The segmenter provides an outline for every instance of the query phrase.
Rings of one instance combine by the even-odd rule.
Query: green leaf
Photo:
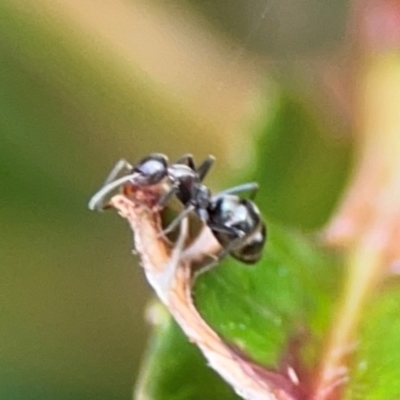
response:
[[[230,259],[211,272],[200,276],[195,287],[195,295],[196,303],[207,321],[229,342],[259,363],[277,370],[289,352],[295,358],[294,348],[302,353],[300,364],[310,367],[315,366],[328,327],[331,308],[340,283],[338,270],[329,258],[298,235],[272,225],[270,229],[270,235],[264,258],[254,266],[247,266]]]
[[[339,137],[333,131],[331,121],[324,121],[299,98],[294,92],[282,91],[273,105],[272,117],[268,117],[260,128],[260,137],[257,143],[257,166],[256,173],[252,178],[259,182],[260,190],[257,196],[257,201],[267,218],[277,220],[285,224],[311,230],[321,227],[330,216],[344,187],[351,165],[352,143],[345,136]]]
[[[400,370],[400,288],[397,282],[393,282],[389,285],[385,285],[379,292],[372,296],[364,312],[358,336],[356,340],[354,354],[350,353],[351,361],[349,371],[349,382],[346,387],[344,399],[355,400],[361,399],[376,400],[399,400],[400,386],[399,382]]]
[[[246,266],[229,258],[212,271],[202,274],[196,282],[194,290],[195,303],[206,321],[230,344],[239,350],[241,354],[269,368],[286,374],[288,366],[293,367],[303,382],[315,366],[319,358],[328,326],[331,310],[339,282],[338,270],[330,258],[298,235],[272,225],[264,260],[255,266]],[[152,399],[185,399],[210,398],[210,387],[215,394],[217,389],[222,391],[215,398],[223,400],[232,398],[231,392],[221,390],[208,368],[204,359],[182,336],[174,325],[166,325],[152,341],[150,360],[145,364],[146,394]],[[191,377],[187,383],[187,372]]]
[[[239,398],[228,385],[221,380],[215,372],[206,366],[205,361],[199,350],[192,344],[188,340],[173,320],[165,315],[162,323],[156,326],[148,348],[141,378],[136,391],[136,399],[141,400],[188,400],[218,399],[225,400],[234,400]]]

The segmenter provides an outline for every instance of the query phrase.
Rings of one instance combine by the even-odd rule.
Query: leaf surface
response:
[[[357,339],[354,345],[354,352],[350,354],[349,381],[346,387],[343,398],[347,400],[367,399],[372,400],[392,400],[399,399],[400,393],[400,385],[399,381],[400,369],[400,294],[399,282],[392,282],[382,288],[372,296],[363,314]]]
[[[168,400],[182,400],[191,399],[196,400],[209,399],[234,400],[239,398],[227,384],[221,380],[216,373],[205,365],[204,359],[197,348],[189,342],[175,322],[169,316],[163,315],[163,322],[155,327],[147,352],[145,361],[136,391],[136,399],[141,400],[147,399]]]
[[[298,102],[285,95],[278,101],[272,121],[265,124],[264,132],[258,144],[257,168],[256,175],[261,187],[256,200],[268,222],[268,239],[262,260],[252,267],[242,264],[229,257],[216,268],[199,276],[193,291],[194,301],[200,313],[222,338],[243,357],[251,360],[269,370],[277,372],[297,385],[297,379],[301,382],[298,389],[299,396],[307,391],[319,363],[330,326],[332,311],[340,291],[341,281],[340,260],[324,249],[317,246],[315,238],[270,221],[269,215],[289,225],[310,228],[320,225],[328,216],[337,195],[343,184],[349,164],[349,147],[344,144],[332,148],[325,142],[319,125],[314,122],[311,114]],[[151,394],[158,393],[152,399],[163,398],[163,386],[169,379],[185,384],[185,377],[195,359],[187,353],[179,354],[157,349],[153,343],[151,356],[145,367],[146,374],[153,377]],[[170,325],[158,335],[159,346],[171,339],[174,328]],[[164,367],[161,381],[157,364],[168,365],[172,353],[177,363],[170,373]],[[202,381],[194,392],[202,398],[208,398],[207,386]],[[305,153],[308,159],[316,159],[310,174],[303,162]],[[312,193],[313,188],[322,182],[322,193]],[[175,340],[180,341],[183,350],[185,340],[176,336],[170,345],[176,346]],[[327,160],[334,160],[328,174],[325,168]],[[282,163],[283,153],[290,155],[290,162]],[[323,208],[317,206],[324,197],[328,201]],[[229,393],[218,396],[222,400],[231,398]]]

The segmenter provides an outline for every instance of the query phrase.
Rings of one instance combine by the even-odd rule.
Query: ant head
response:
[[[133,185],[144,186],[148,186],[155,185],[159,183],[167,176],[168,170],[168,160],[166,156],[162,154],[157,153],[153,153],[143,159],[133,167],[132,172],[136,175],[132,181]]]

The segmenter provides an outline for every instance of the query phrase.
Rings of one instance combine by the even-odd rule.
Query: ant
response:
[[[155,208],[163,208],[174,195],[175,195],[185,208],[170,224],[163,232],[165,234],[169,233],[176,228],[183,219],[191,212],[195,212],[202,221],[208,226],[223,249],[216,258],[216,262],[229,254],[241,262],[250,264],[256,262],[260,259],[267,235],[266,227],[261,218],[259,211],[253,200],[259,184],[253,183],[243,184],[223,191],[213,196],[207,186],[202,182],[216,159],[210,154],[197,169],[192,154],[186,154],[170,165],[166,156],[159,153],[153,153],[143,159],[133,166],[125,160],[120,160],[115,166],[106,180],[103,187],[93,196],[89,203],[89,209],[94,210],[100,210],[104,207],[103,202],[104,198],[108,193],[126,183],[141,188],[157,185],[166,180],[170,183],[169,189],[159,198]],[[251,193],[250,200],[241,198],[235,194],[247,191]],[[129,170],[129,174],[117,179],[118,174],[124,169]]]

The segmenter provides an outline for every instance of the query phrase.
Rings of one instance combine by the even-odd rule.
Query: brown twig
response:
[[[179,237],[173,248],[161,235],[159,215],[137,205],[123,195],[116,195],[112,199],[110,204],[117,209],[120,215],[127,219],[134,233],[135,248],[141,259],[142,266],[148,280],[160,299],[165,305],[190,341],[197,345],[207,360],[209,365],[221,375],[242,398],[250,400],[293,400],[298,399],[295,393],[295,387],[288,379],[274,372],[263,369],[236,353],[204,320],[194,306],[191,293],[193,278],[191,266],[194,260],[200,260],[207,254],[214,254],[218,249],[218,245],[210,231],[206,228],[197,240],[188,249],[184,250],[188,229],[188,220],[183,221]]]

